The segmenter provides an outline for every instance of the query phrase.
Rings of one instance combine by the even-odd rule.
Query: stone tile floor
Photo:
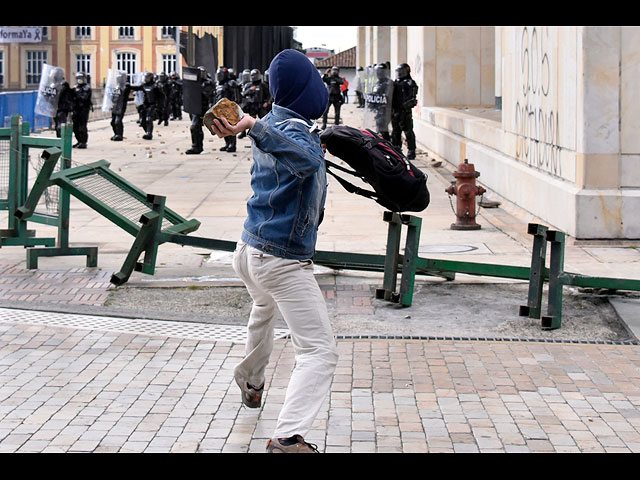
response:
[[[362,452],[640,452],[640,347],[633,345],[618,345],[432,340],[381,340],[338,340],[340,359],[329,395],[308,439],[326,453]],[[4,322],[0,324],[0,452],[262,452],[277,417],[295,359],[289,339],[277,339],[267,377],[263,408],[253,411],[242,406],[231,372],[245,350],[241,341],[214,341],[180,337],[178,328],[173,336],[135,334],[91,329]]]

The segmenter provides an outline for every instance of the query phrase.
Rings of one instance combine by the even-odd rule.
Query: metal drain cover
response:
[[[246,327],[231,325],[208,324],[193,322],[171,321],[84,315],[79,314],[0,308],[0,323],[7,323],[24,324],[90,330],[107,331],[154,336],[161,336],[210,341],[230,341],[234,343],[246,343]],[[285,338],[290,334],[287,329],[274,329],[274,338]]]

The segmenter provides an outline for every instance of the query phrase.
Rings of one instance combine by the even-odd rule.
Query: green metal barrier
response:
[[[103,216],[136,238],[121,271],[112,277],[112,283],[119,285],[127,281],[134,268],[149,274],[154,274],[158,246],[167,241],[172,241],[170,235],[190,233],[198,229],[201,223],[196,220],[187,220],[165,206],[165,197],[148,194],[109,169],[110,164],[106,161],[102,160],[85,165],[69,168],[53,173],[53,167],[59,154],[50,150],[45,152],[47,157],[29,196],[21,206],[16,209],[16,216],[21,219],[30,218],[40,197],[46,188],[56,185],[68,195],[72,195]],[[38,255],[46,255],[49,249],[42,249],[34,253]],[[142,263],[137,262],[138,258],[144,251],[145,257]]]
[[[316,264],[339,270],[344,269],[384,273],[383,286],[376,290],[376,297],[408,307],[412,304],[416,275],[436,276],[454,281],[456,273],[472,275],[525,280],[529,281],[528,305],[520,306],[519,315],[542,319],[541,328],[545,330],[561,328],[563,286],[573,286],[640,291],[640,280],[585,276],[564,271],[564,258],[565,238],[563,233],[549,230],[545,226],[530,224],[528,229],[534,238],[531,267],[422,258],[418,256],[418,250],[421,221],[419,217],[385,212],[383,220],[389,224],[386,255],[322,251],[316,251],[313,260]],[[134,268],[141,270],[140,264],[133,265],[143,249],[165,242],[223,251],[234,251],[236,242],[199,237],[161,230],[154,239],[150,236],[160,218],[151,211],[142,221],[144,225],[140,230],[129,256],[122,270],[112,277],[112,283],[120,285],[126,282]],[[547,315],[542,316],[543,284],[549,282]],[[407,227],[404,253],[400,254],[400,241],[402,225]],[[545,267],[547,242],[551,243],[550,269]],[[400,288],[397,289],[397,275],[401,275]]]
[[[376,289],[376,297],[408,307],[412,304],[416,275],[438,276],[453,281],[457,273],[472,275],[529,280],[528,304],[520,306],[519,315],[542,320],[542,329],[549,330],[561,327],[563,286],[573,286],[640,291],[640,280],[585,276],[564,271],[565,235],[561,232],[553,231],[542,225],[529,224],[527,232],[533,236],[532,260],[529,267],[422,258],[418,254],[422,218],[385,211],[382,218],[388,225],[386,255],[317,251],[313,258],[314,263],[338,270],[342,269],[383,272],[383,287]],[[18,205],[15,200],[14,228],[19,232],[13,237],[27,245],[34,240],[26,232],[22,222],[35,216],[35,206],[45,189],[56,184],[66,196],[66,220],[68,224],[68,196],[72,195],[135,237],[131,248],[120,271],[112,276],[111,283],[118,286],[126,283],[134,270],[154,275],[158,245],[169,243],[230,252],[235,250],[236,242],[188,235],[199,228],[200,222],[194,219],[187,220],[167,207],[165,197],[146,193],[109,169],[109,163],[103,160],[74,168],[68,166],[53,174],[55,164],[63,153],[58,147],[46,148],[43,154],[44,164],[28,197]],[[33,255],[62,254],[82,254],[67,245],[69,231],[61,228],[62,234],[59,238],[62,248],[29,249]],[[549,285],[547,315],[542,316],[543,286],[546,281]],[[407,229],[403,254],[399,251],[402,227]],[[87,254],[87,263],[97,261],[97,250]],[[550,246],[550,268],[545,267],[548,242]],[[28,260],[29,268],[37,268],[37,256]],[[25,145],[32,140],[23,139],[21,143]],[[138,260],[144,254],[143,262]]]
[[[32,207],[28,221],[57,227],[57,238],[37,238],[34,230],[27,229],[27,219],[18,212],[19,207],[23,206],[28,196],[29,172],[29,155],[32,149],[44,149],[43,157],[50,158],[51,170],[59,161],[61,171],[71,166],[71,145],[73,128],[71,124],[62,125],[60,138],[41,137],[29,135],[30,130],[28,122],[21,122],[21,115],[13,115],[10,129],[0,129],[0,140],[10,139],[9,165],[7,178],[3,180],[8,182],[8,197],[6,202],[0,204],[0,208],[8,210],[8,228],[0,231],[0,246],[22,246],[27,248],[27,269],[37,269],[37,257],[45,256],[87,255],[87,267],[97,267],[97,247],[69,247],[69,196],[65,191],[60,191],[58,202],[58,213],[54,215],[35,211],[35,203]],[[36,248],[41,245],[45,248]]]

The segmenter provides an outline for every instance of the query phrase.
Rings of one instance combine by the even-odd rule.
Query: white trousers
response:
[[[253,302],[247,328],[248,335],[244,359],[235,367],[234,376],[240,382],[247,382],[259,388],[265,380],[264,374],[273,348],[274,336],[274,325],[278,309],[281,313],[290,331],[296,360],[273,437],[284,438],[297,434],[306,437],[329,391],[338,358],[336,343],[329,320],[325,301],[313,273],[313,264],[311,260],[303,261],[286,259],[266,254],[242,242],[238,242],[233,261],[233,268],[245,284]]]

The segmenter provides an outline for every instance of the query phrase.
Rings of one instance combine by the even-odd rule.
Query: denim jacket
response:
[[[254,160],[251,170],[251,185],[254,193],[247,203],[248,214],[241,237],[242,241],[269,254],[290,259],[306,260],[314,256],[318,226],[321,220],[325,202],[327,185],[325,163],[317,126],[291,110],[274,104],[270,113],[256,122],[248,134],[254,141],[252,148]]]

